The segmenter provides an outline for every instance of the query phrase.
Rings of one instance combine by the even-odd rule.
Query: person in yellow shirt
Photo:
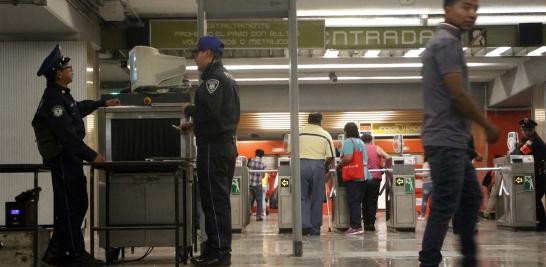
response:
[[[311,113],[308,117],[308,124],[301,129],[299,138],[300,156],[301,197],[302,215],[302,228],[304,234],[320,235],[320,230],[322,223],[322,211],[323,201],[325,194],[325,186],[326,174],[335,156],[334,151],[334,147],[331,135],[321,127],[322,113]]]

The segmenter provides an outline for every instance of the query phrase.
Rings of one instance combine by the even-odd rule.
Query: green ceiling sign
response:
[[[288,48],[288,21],[277,20],[275,21],[209,21],[207,24],[207,30],[209,35],[215,35],[221,37],[227,48]],[[197,25],[195,21],[173,20],[150,20],[150,46],[160,49],[188,49],[196,46],[197,36]],[[324,35],[324,30],[325,26],[323,20],[306,20],[298,22],[299,34],[299,48],[323,48],[325,44]]]
[[[333,49],[377,49],[400,48],[414,48],[425,47],[436,31],[436,27],[369,27],[365,28],[353,27],[336,27],[334,28],[326,28],[326,48]],[[466,46],[486,46],[490,47],[507,46],[517,46],[517,26],[510,25],[508,26],[491,26],[477,27],[478,32],[471,31],[463,34],[463,41]],[[481,42],[475,42],[471,45],[471,41],[476,38],[470,37],[473,33],[480,37]]]
[[[432,37],[435,31],[435,27],[369,27],[365,28],[351,27],[326,28],[326,47],[336,49],[375,49],[398,48],[410,48],[423,47]]]
[[[341,27],[325,28],[324,20],[300,20],[299,25],[299,47],[306,49],[380,49],[415,48],[424,47],[436,31],[436,27]],[[250,49],[255,48],[288,48],[288,28],[287,21],[279,20],[272,21],[208,21],[208,34],[221,36],[228,48]],[[189,49],[195,47],[197,38],[196,22],[192,20],[150,20],[149,45],[161,49]],[[518,29],[516,25],[500,25],[498,26],[477,26],[470,31],[463,34],[463,46],[480,47],[518,46]],[[103,48],[112,50],[128,48],[127,32],[122,29],[114,29],[104,28],[102,32]],[[544,25],[544,41],[546,45],[546,25]]]

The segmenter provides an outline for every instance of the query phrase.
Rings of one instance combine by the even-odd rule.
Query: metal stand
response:
[[[41,164],[0,164],[0,173],[34,173],[33,189],[38,189],[38,172],[45,172],[49,170],[47,167]],[[36,221],[34,226],[29,228],[23,228],[5,229],[8,230],[33,230],[33,240],[32,244],[33,248],[33,266],[38,267],[38,233],[39,229],[38,210],[38,203],[39,199],[36,196],[35,200],[33,213]]]
[[[180,221],[179,210],[179,188],[178,188],[180,176],[182,176],[183,182],[183,192],[186,192],[186,185],[187,173],[183,173],[182,167],[190,165],[187,161],[172,161],[156,162],[141,161],[137,162],[115,162],[97,163],[91,164],[90,191],[91,199],[90,210],[90,217],[91,221],[89,229],[90,237],[90,252],[94,257],[94,231],[106,231],[106,251],[110,250],[109,237],[109,231],[114,230],[174,230],[175,234],[175,266],[178,267],[180,262],[187,264],[188,256],[191,252],[191,247],[187,246],[188,237],[186,228],[188,224],[186,195],[183,199],[183,208],[182,225]],[[109,181],[111,173],[173,173],[174,177],[174,225],[163,225],[141,224],[117,226],[110,226],[109,221]],[[94,173],[95,169],[106,171],[106,213],[105,217],[106,221],[105,227],[96,227],[94,221]],[[184,227],[182,245],[180,243],[180,227]]]

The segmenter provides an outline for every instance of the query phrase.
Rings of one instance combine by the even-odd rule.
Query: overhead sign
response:
[[[362,133],[372,133],[372,124],[367,122],[360,122],[358,123],[359,127],[359,132]]]
[[[241,48],[245,49],[258,48],[264,49],[273,48],[288,48],[288,21],[284,20],[242,21],[233,21],[208,21],[207,26],[208,34],[218,36],[222,39],[227,48]],[[150,46],[160,49],[190,49],[196,46],[198,36],[197,31],[197,25],[196,21],[190,20],[150,20]],[[299,48],[324,48],[325,44],[324,35],[325,27],[324,20],[303,20],[298,22],[299,44]]]
[[[420,122],[405,122],[403,123],[372,123],[372,134],[377,135],[421,135],[422,123]]]
[[[436,27],[369,27],[365,28],[351,27],[326,28],[326,47],[338,49],[375,49],[398,48],[409,48],[424,47],[432,37],[435,31]]]
[[[468,42],[469,46],[474,47],[486,47],[487,45],[487,29],[485,28],[474,28],[468,32]]]
[[[400,177],[396,178],[395,182],[396,186],[404,186],[404,184],[405,182],[403,177]]]
[[[426,27],[416,26],[414,27],[332,27],[326,28],[326,48],[331,49],[378,49],[413,48],[426,47],[427,42],[432,38],[437,28],[430,26]],[[507,46],[517,46],[517,25],[501,25],[499,26],[484,26],[471,29],[468,34],[462,34],[464,46],[486,46],[490,47]]]

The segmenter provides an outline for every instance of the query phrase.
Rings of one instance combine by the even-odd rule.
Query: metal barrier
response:
[[[292,231],[293,221],[292,193],[292,185],[290,163],[290,158],[279,158],[278,171],[278,182],[279,186],[277,187],[278,201],[278,223],[279,233],[290,232]]]
[[[499,182],[496,206],[497,227],[501,228],[507,228],[511,230],[536,230],[536,207],[534,157],[530,155],[510,155],[512,156],[499,158],[495,159],[495,164],[503,166],[496,173],[496,181]],[[497,194],[494,190],[492,193]]]
[[[386,203],[388,226],[389,230],[404,231],[411,231],[415,229],[415,173],[431,170],[428,168],[415,168],[414,162],[408,162],[410,166],[400,166],[404,164],[403,157],[396,158],[399,162],[398,166],[392,166],[392,161],[388,168],[376,169],[370,169],[369,172],[385,172],[387,177],[385,185],[380,192],[387,192]],[[335,169],[329,169],[332,176],[333,185],[330,196],[333,200],[333,227],[339,230],[343,230],[349,228],[349,217],[346,190],[343,184],[336,176]],[[511,171],[512,166],[502,166],[498,167],[488,167],[476,168],[476,171]],[[397,180],[399,181],[397,186]]]
[[[242,156],[237,158],[235,167],[234,176],[232,179],[230,195],[232,225],[232,232],[237,233],[241,233],[250,221],[250,216],[251,212],[250,208],[249,177],[249,171],[247,165],[247,158]]]
[[[393,157],[386,162],[388,168],[393,170],[391,171],[386,171],[386,205],[387,213],[386,218],[387,222],[387,226],[390,231],[415,231],[416,221],[415,175],[415,159],[412,157]]]

